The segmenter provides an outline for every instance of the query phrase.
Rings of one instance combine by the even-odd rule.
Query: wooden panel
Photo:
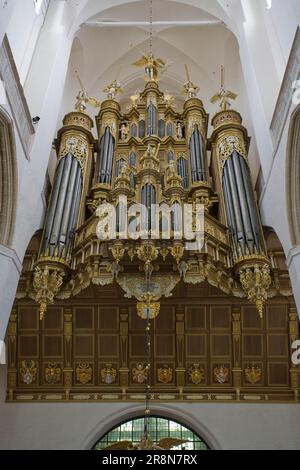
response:
[[[207,353],[206,348],[206,336],[204,335],[187,335],[186,338],[186,355],[189,357],[202,357],[206,356]]]
[[[256,308],[251,306],[246,306],[242,308],[242,328],[245,329],[249,329],[253,330],[258,329],[262,329],[263,325],[263,321],[261,320],[259,316]]]
[[[33,357],[37,357],[39,353],[38,352],[38,336],[36,335],[21,335],[23,336],[19,336],[19,356],[25,358]]]
[[[45,330],[46,329],[56,329],[54,330],[62,329],[63,322],[62,313],[62,309],[58,307],[53,307],[49,306],[47,310],[47,314],[45,316],[43,322]]]
[[[117,330],[119,327],[119,321],[118,308],[114,307],[113,308],[107,307],[101,307],[100,309],[99,307],[98,322],[98,326],[100,330]]]
[[[38,313],[38,309],[33,307],[19,307],[18,311],[19,325],[19,329],[22,330],[34,330],[38,329],[39,320]]]
[[[94,312],[93,308],[80,307],[76,307],[75,309],[74,316],[74,328],[77,329],[93,329],[94,325]]]
[[[288,323],[287,307],[285,305],[279,306],[272,306],[274,305],[267,307],[267,320],[268,328],[271,329],[282,329],[287,331]]]
[[[145,335],[132,335],[130,338],[130,352],[131,356],[138,357],[143,357],[144,359],[146,352],[146,339]]]
[[[60,335],[44,335],[43,340],[43,353],[45,357],[61,357],[63,354],[63,337]]]
[[[270,363],[269,366],[269,385],[288,385],[289,381],[289,368],[287,364],[283,363]]]
[[[167,357],[174,356],[174,336],[172,335],[156,335],[155,338],[155,352],[156,356],[163,357]]]
[[[206,327],[206,314],[205,316],[206,311],[205,307],[198,307],[196,308],[192,307],[188,307],[186,308],[185,319],[186,329],[205,329]]]
[[[168,307],[164,306],[161,310],[160,315],[156,318],[155,323],[155,329],[158,330],[165,330],[167,331],[174,330],[175,324],[175,315],[173,307]]]
[[[223,306],[221,307],[212,307],[211,310],[210,314],[211,320],[211,328],[214,329],[230,329],[231,325],[231,308],[229,307]]]
[[[215,357],[221,356],[220,357],[226,356],[226,357],[231,355],[231,339],[230,335],[212,335],[211,340],[211,354],[214,358]]]
[[[119,353],[119,336],[117,335],[99,335],[99,343],[98,341],[99,346],[98,350],[99,354],[99,357],[118,357]]]
[[[269,335],[268,338],[268,352],[269,356],[278,357],[287,357],[288,355],[288,339],[286,335]]]
[[[263,353],[262,340],[262,335],[245,335],[243,338],[243,352],[244,356],[255,357],[261,357]]]
[[[94,356],[94,337],[91,335],[76,335],[74,339],[74,353],[75,357],[90,357]]]

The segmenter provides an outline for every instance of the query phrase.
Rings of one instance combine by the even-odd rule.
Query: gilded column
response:
[[[232,315],[232,337],[233,359],[233,371],[232,369],[233,377],[233,385],[236,390],[237,398],[239,400],[241,385],[242,387],[242,374],[241,351],[241,313],[239,308],[234,308]]]
[[[72,387],[73,381],[72,353],[73,334],[72,311],[71,309],[65,309],[64,312],[64,367],[63,371],[64,375],[64,382],[65,394],[67,401],[70,395],[70,391]]]
[[[184,343],[185,330],[184,319],[184,309],[178,308],[176,311],[176,370],[176,379],[177,387],[182,390],[185,384],[185,370],[186,372],[185,366]]]
[[[292,347],[294,342],[299,339],[299,327],[297,311],[295,307],[290,307],[289,312],[289,333],[290,349],[291,357],[293,352]],[[299,367],[291,363],[290,373],[290,377],[291,387],[294,391],[295,396],[295,400],[298,400],[299,392]]]
[[[7,353],[8,361],[8,382],[7,386],[8,390],[8,400],[11,401],[13,400],[13,393],[17,385],[17,311],[14,307],[11,314],[8,326],[8,336],[7,343],[8,355]]]
[[[128,387],[129,372],[128,361],[128,333],[129,329],[128,322],[128,308],[121,308],[120,313],[120,385],[123,390]]]

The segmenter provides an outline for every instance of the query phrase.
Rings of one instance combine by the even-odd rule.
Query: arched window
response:
[[[139,123],[139,138],[143,139],[145,136],[145,120],[140,120]]]
[[[136,156],[135,152],[131,152],[129,158],[129,163],[130,167],[135,168],[136,166]]]
[[[181,176],[183,184],[183,188],[188,189],[189,185],[189,183],[188,166],[186,158],[180,157],[177,161],[177,167],[178,175]]]
[[[299,183],[300,173],[300,157],[299,159],[300,151],[300,105],[298,105],[291,118],[287,150],[287,179],[286,183],[287,191],[287,207],[291,236],[293,245],[300,245],[300,187]]]
[[[12,121],[8,114],[0,107],[0,244],[8,246],[11,244],[15,220],[15,206],[14,202],[16,199],[16,167],[15,146],[15,142]]]
[[[134,122],[131,126],[131,136],[133,137],[137,137],[137,126]]]
[[[166,127],[164,119],[159,119],[158,128],[158,134],[160,138],[164,138],[165,137],[165,133]]]
[[[173,124],[172,122],[168,122],[167,125],[167,136],[173,136]]]
[[[182,424],[176,421],[157,416],[150,416],[148,423],[148,430],[151,438],[154,444],[159,445],[163,447],[164,443],[163,439],[174,439],[187,441],[185,442],[174,446],[171,450],[209,450],[208,446],[203,439],[190,429]],[[138,445],[144,433],[144,418],[140,417],[122,423],[112,429],[107,433],[93,446],[93,450],[102,450],[114,444],[124,441],[128,441],[131,443],[128,447]],[[124,450],[127,450],[128,444],[124,443],[125,447]]]

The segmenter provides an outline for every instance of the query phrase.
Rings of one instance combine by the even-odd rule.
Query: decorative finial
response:
[[[188,81],[184,83],[183,88],[182,94],[187,96],[188,99],[197,97],[197,94],[200,88],[191,81],[187,65],[185,63],[185,69],[187,80]]]
[[[75,110],[79,112],[85,113],[86,109],[86,105],[87,103],[95,107],[100,107],[100,102],[94,98],[93,98],[89,96],[77,71],[75,71],[75,74],[80,85],[81,89],[78,93],[77,98],[76,96]]]
[[[230,91],[226,91],[225,86],[225,70],[224,66],[221,66],[221,85],[220,92],[214,95],[211,99],[211,103],[215,103],[219,101],[220,101],[220,108],[224,111],[231,107],[231,103],[230,103],[229,99],[234,100],[236,99],[238,95]]]

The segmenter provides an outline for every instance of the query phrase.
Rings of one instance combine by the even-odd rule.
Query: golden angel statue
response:
[[[124,93],[120,84],[117,80],[113,80],[110,84],[106,86],[103,90],[104,93],[107,93],[107,98],[110,99],[114,100],[117,94],[120,93]]]
[[[145,79],[149,81],[157,81],[158,77],[158,73],[159,69],[164,69],[166,65],[164,61],[163,60],[158,58],[156,59],[151,51],[148,55],[143,54],[141,58],[136,62],[133,65],[137,67],[144,67],[146,75]]]
[[[149,434],[145,433],[142,437],[139,443],[134,445],[131,441],[122,441],[111,444],[103,449],[101,449],[106,451],[121,450],[169,450],[176,446],[178,446],[185,443],[189,441],[180,439],[168,437],[169,438],[162,438],[156,445],[152,440]]]
[[[188,80],[184,83],[183,88],[182,94],[187,96],[188,99],[197,97],[197,94],[200,89],[200,88],[191,81],[187,65],[185,63],[185,68],[187,79]]]
[[[90,104],[94,107],[100,107],[101,103],[96,99],[92,97],[90,97],[85,87],[84,86],[82,81],[77,71],[75,71],[75,74],[81,87],[81,89],[76,97],[75,110],[84,113],[86,110],[86,104]]]
[[[211,98],[211,103],[213,104],[217,102],[218,101],[220,101],[220,108],[224,111],[231,107],[231,104],[229,100],[234,100],[236,99],[238,95],[230,91],[226,91],[225,86],[225,70],[223,66],[221,68],[221,87],[220,91]]]

